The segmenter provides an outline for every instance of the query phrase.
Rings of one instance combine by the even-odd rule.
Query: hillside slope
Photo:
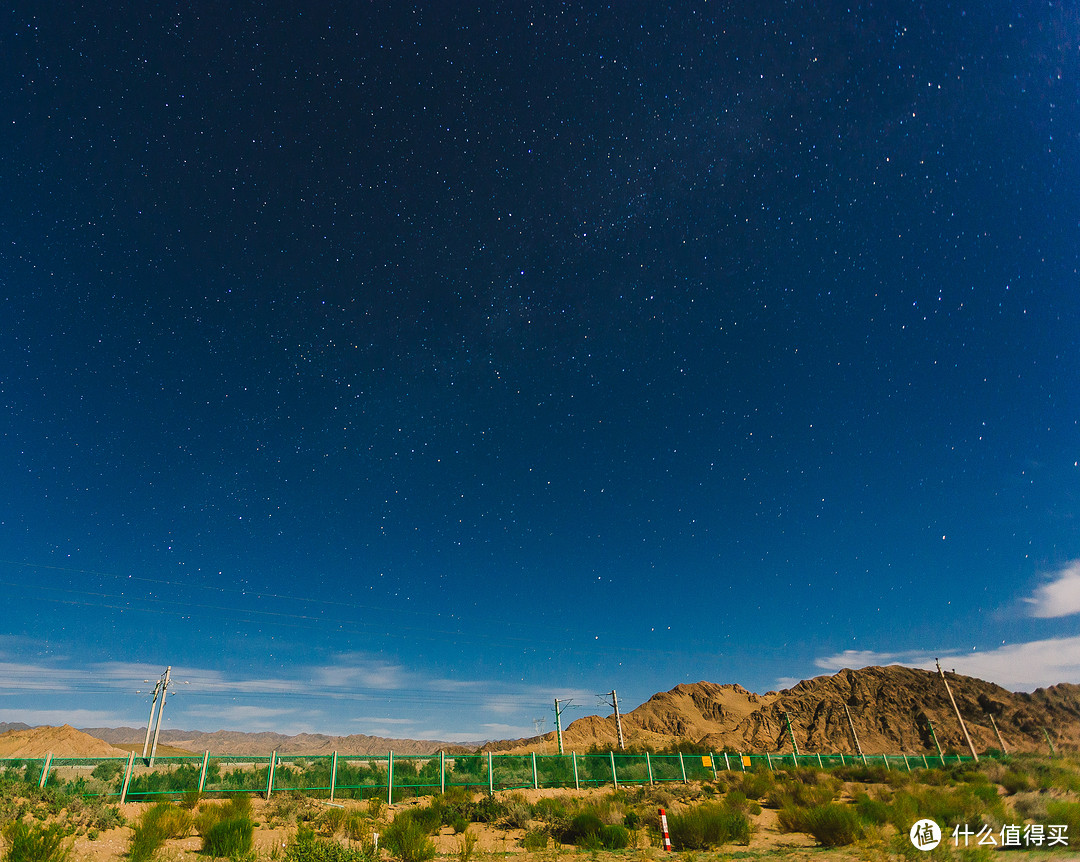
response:
[[[688,741],[705,750],[729,749],[743,752],[792,751],[786,725],[789,716],[799,752],[855,753],[852,726],[864,752],[937,753],[931,726],[942,748],[967,752],[966,744],[942,681],[938,673],[898,666],[864,668],[806,680],[787,690],[757,695],[737,685],[703,682],[681,685],[655,696],[622,718],[626,745],[660,747]],[[1044,726],[1058,748],[1080,748],[1080,686],[1066,683],[1029,693],[1013,693],[995,684],[948,672],[949,684],[977,751],[1001,747],[989,718],[992,714],[1009,751],[1047,751]],[[568,751],[616,745],[617,735],[614,717],[589,716],[571,723],[564,732],[564,746]],[[554,733],[541,737],[488,744],[491,750],[553,751]]]

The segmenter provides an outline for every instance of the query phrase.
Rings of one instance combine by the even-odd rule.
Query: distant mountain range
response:
[[[391,750],[398,754],[428,754],[440,751],[451,753],[467,753],[475,751],[480,743],[467,745],[431,740],[392,739],[359,734],[344,736],[317,734],[302,734],[290,736],[271,732],[249,733],[223,730],[210,733],[198,731],[172,730],[162,729],[159,739],[175,747],[197,752],[209,751],[213,754],[232,754],[265,755],[275,751],[281,754],[329,754],[335,751],[344,754],[385,754]],[[144,743],[146,728],[121,727],[117,728],[83,728],[83,732],[112,744]]]
[[[686,741],[703,751],[791,752],[788,718],[800,753],[855,753],[855,733],[864,753],[936,754],[935,736],[943,749],[966,752],[967,745],[943,681],[937,673],[897,666],[847,670],[801,682],[790,689],[758,695],[735,684],[698,683],[675,686],[621,717],[627,745],[659,748]],[[976,678],[948,673],[948,683],[977,751],[1001,747],[998,734],[1009,752],[1048,752],[1051,740],[1056,749],[1080,750],[1080,685],[1060,684],[1030,693],[1015,693]],[[275,750],[283,754],[384,754],[391,750],[399,754],[466,753],[478,750],[555,752],[555,732],[536,737],[466,745],[429,740],[394,739],[362,735],[336,736],[326,735],[162,730],[161,742],[197,753],[266,755]],[[604,747],[618,744],[615,717],[585,716],[564,729],[564,750],[582,752],[594,745]],[[113,745],[143,743],[146,728],[82,728],[84,733]],[[0,733],[31,730],[25,723],[0,723]]]

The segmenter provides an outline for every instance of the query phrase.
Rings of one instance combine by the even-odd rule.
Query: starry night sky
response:
[[[1074,2],[573,3],[410,4],[156,3],[131,8],[17,3],[0,13],[0,489],[0,720],[91,725],[145,722],[145,684],[170,664],[183,682],[165,726],[337,732],[466,739],[529,734],[559,695],[592,713],[595,693],[617,689],[624,709],[682,681],[738,682],[760,692],[853,664],[942,662],[1016,689],[1080,679],[1080,86],[1080,11]]]

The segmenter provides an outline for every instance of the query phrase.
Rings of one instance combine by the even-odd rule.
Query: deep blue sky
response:
[[[145,721],[144,679],[172,664],[189,684],[169,707],[166,726],[477,738],[528,733],[558,695],[594,711],[594,693],[617,689],[625,709],[682,681],[738,682],[760,692],[849,664],[945,662],[1015,689],[1080,679],[1080,283],[1080,13],[1074,3],[725,3],[322,5],[181,3],[109,10],[69,3],[6,8],[0,23],[0,303],[0,720],[95,725]]]

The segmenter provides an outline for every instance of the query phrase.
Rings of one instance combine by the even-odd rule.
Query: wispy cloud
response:
[[[56,726],[66,724],[76,727],[105,727],[131,725],[138,725],[138,720],[131,716],[121,713],[109,711],[77,709],[0,709],[0,722],[14,723],[21,722],[31,726],[45,725]]]
[[[958,652],[942,651],[935,654],[914,651],[884,652],[850,650],[815,660],[816,667],[832,671],[876,665],[896,664],[930,670],[935,669],[935,658],[940,658],[943,667],[967,675],[994,682],[1011,690],[1028,691],[1062,682],[1080,683],[1080,636],[1040,640],[1006,645],[987,651]]]
[[[1047,583],[1038,587],[1032,595],[1022,600],[1030,605],[1029,615],[1039,618],[1054,618],[1080,614],[1080,560],[1074,560],[1050,575]]]

